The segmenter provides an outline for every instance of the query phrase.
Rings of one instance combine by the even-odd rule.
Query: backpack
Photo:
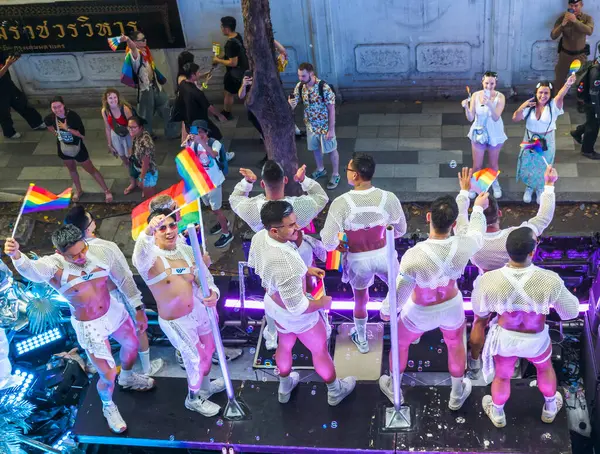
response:
[[[324,86],[326,83],[325,81],[321,79],[318,84],[318,91],[320,96],[323,103],[326,103],[326,100],[324,96]],[[302,91],[300,90],[303,90],[304,83],[300,82],[297,85],[300,95],[302,95]],[[336,92],[333,85],[327,84],[335,95],[336,95]]]
[[[217,164],[224,175],[225,176],[229,175],[228,174],[228,164],[225,146],[221,141],[221,145],[221,149],[220,149],[218,158],[216,160]],[[211,138],[209,138],[208,143],[208,144],[211,148],[212,146],[216,140],[217,139]]]
[[[244,45],[240,39],[236,38],[230,38],[234,41],[239,45],[240,49],[240,54],[238,57],[238,66],[231,68],[230,72],[231,76],[240,81],[243,79],[244,72],[249,69],[249,64]]]

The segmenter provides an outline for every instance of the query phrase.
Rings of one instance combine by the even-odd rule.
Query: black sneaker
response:
[[[600,160],[600,154],[594,151],[593,151],[589,153],[581,153],[582,155],[583,156],[589,159],[596,160]]]
[[[584,135],[578,134],[576,130],[572,130],[574,131],[570,131],[570,134],[577,143],[581,145],[582,144],[583,136]]]
[[[223,233],[218,240],[214,244],[216,248],[222,248],[228,245],[233,239],[234,238],[232,233],[231,232],[227,234]]]
[[[221,233],[222,229],[219,223],[218,223],[212,227],[209,231],[209,232],[211,235],[215,235]]]
[[[227,120],[231,120],[233,117],[232,113],[224,110],[222,110],[221,113]]]

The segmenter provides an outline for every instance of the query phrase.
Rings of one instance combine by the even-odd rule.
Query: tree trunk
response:
[[[269,158],[281,163],[289,180],[286,190],[287,195],[297,195],[300,191],[300,187],[293,179],[298,167],[294,128],[294,117],[283,88],[276,63],[273,32],[270,14],[269,0],[241,0],[245,31],[244,40],[250,67],[253,71],[253,83],[246,98],[246,106],[257,118],[263,130],[264,142]]]

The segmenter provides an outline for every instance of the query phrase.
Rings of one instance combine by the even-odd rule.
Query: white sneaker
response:
[[[46,130],[47,128],[47,124],[46,126],[45,122],[42,122],[42,123],[34,128],[32,129],[37,130]]]
[[[15,133],[15,134],[8,138],[11,139],[15,139],[13,140],[19,139],[23,136],[18,132]]]
[[[540,204],[540,200],[541,194],[539,194],[537,190],[535,192],[534,190],[535,200],[538,205]]]
[[[336,406],[346,397],[354,390],[356,383],[356,378],[351,376],[340,380],[340,391],[333,393],[328,391],[328,404],[331,406]]]
[[[388,398],[393,405],[394,403],[393,384],[392,377],[384,374],[379,379],[379,385],[380,389]],[[403,395],[401,388],[400,387],[400,402],[401,406],[404,402]]]
[[[155,359],[150,362],[150,370],[148,374],[146,375],[150,376],[154,376],[157,373],[163,368],[164,364],[164,363],[163,359],[159,358]]]
[[[523,196],[523,202],[527,203],[531,203],[532,199],[533,189],[529,187],[527,187]]]
[[[127,426],[120,414],[120,413],[117,407],[113,402],[109,405],[103,405],[103,414],[106,419],[108,424],[111,431],[118,434],[125,432],[127,430]]]
[[[118,383],[122,388],[137,391],[147,391],[154,388],[155,384],[154,379],[150,378],[149,376],[140,374],[133,372],[127,380],[123,378],[121,373],[118,378]]]
[[[274,350],[276,349],[278,344],[277,332],[276,330],[274,335],[269,331],[266,329],[263,330],[263,337],[265,341],[265,347],[269,350]]]
[[[220,393],[226,389],[225,383],[223,378],[221,377],[210,382],[209,389],[208,391],[200,390],[199,394],[205,399],[209,399],[213,394]]]
[[[498,180],[495,180],[492,185],[494,199],[498,199],[502,197],[502,190],[499,184]]]
[[[221,407],[219,405],[199,396],[193,399],[188,395],[185,401],[185,407],[190,410],[197,412],[207,417],[211,417],[217,415],[219,412]]]
[[[463,390],[462,395],[458,397],[454,397],[451,392],[448,406],[451,410],[455,411],[460,409],[464,403],[471,393],[472,389],[472,384],[470,379],[464,376],[463,381]]]
[[[278,395],[278,399],[280,403],[284,404],[289,402],[292,392],[299,383],[299,372],[292,371],[289,376],[291,378],[292,382],[291,388],[287,392],[283,392],[282,389],[283,382],[280,382],[279,386]]]
[[[560,410],[563,406],[563,398],[561,394],[557,391],[555,395],[556,399],[556,404],[557,408],[556,412],[550,412],[546,410],[545,404],[544,404],[541,417],[542,422],[547,423],[552,423]]]
[[[228,162],[235,158],[235,152],[226,152],[226,159]]]
[[[368,353],[369,351],[369,345],[367,340],[363,341],[359,340],[357,331],[355,327],[352,327],[351,331],[350,332],[350,337],[353,342],[357,347],[359,352],[363,354]]]
[[[486,414],[494,425],[494,426],[498,428],[506,427],[506,416],[503,410],[500,415],[494,413],[493,401],[491,395],[485,395],[482,400],[482,406]]]
[[[469,191],[469,199],[473,200],[477,197],[477,193],[474,191]]]

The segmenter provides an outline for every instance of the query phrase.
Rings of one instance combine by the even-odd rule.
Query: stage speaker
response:
[[[86,373],[82,369],[77,361],[70,359],[56,358],[47,364],[45,368],[38,369],[38,378],[31,391],[30,397],[32,402],[39,408],[46,408],[60,406],[65,406],[78,405],[82,394],[89,384],[89,379]]]

